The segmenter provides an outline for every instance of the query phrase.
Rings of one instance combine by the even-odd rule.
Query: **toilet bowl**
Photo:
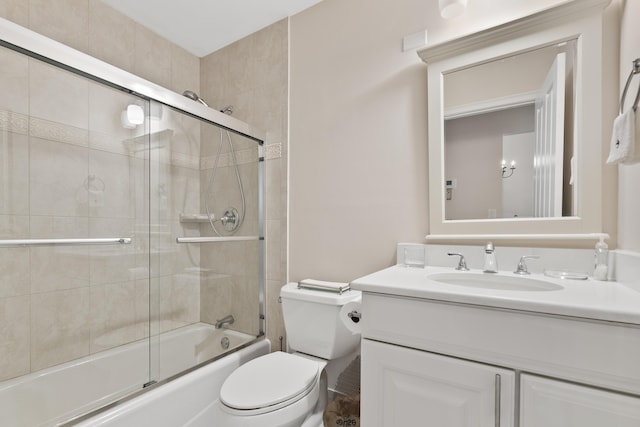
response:
[[[299,288],[297,283],[289,283],[281,289],[283,312],[288,340],[294,353],[276,352],[254,359],[236,369],[223,383],[217,408],[216,419],[221,427],[299,427],[313,422],[313,427],[322,426],[321,415],[326,403],[327,383],[325,368],[333,360],[347,356],[358,349],[361,335],[347,322],[354,322],[353,317],[345,313],[344,307],[351,309],[359,307],[362,295],[357,291],[348,291],[340,294]]]

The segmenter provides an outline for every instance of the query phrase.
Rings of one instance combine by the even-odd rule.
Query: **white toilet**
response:
[[[325,368],[331,361],[355,353],[360,343],[360,335],[353,323],[359,321],[359,307],[362,295],[359,291],[349,290],[341,294],[320,290],[300,289],[297,283],[289,283],[282,287],[281,294],[284,320],[289,346],[295,353],[275,352],[252,360],[236,369],[225,381],[221,389],[216,421],[223,427],[299,427],[303,425],[322,426],[321,415],[326,403],[327,383]]]

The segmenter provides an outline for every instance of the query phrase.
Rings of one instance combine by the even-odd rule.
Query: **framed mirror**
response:
[[[430,238],[441,235],[576,234],[599,233],[603,231],[601,208],[604,190],[602,145],[603,83],[602,69],[603,11],[609,0],[587,0],[567,3],[522,19],[422,50],[418,53],[428,65],[429,119]]]
[[[536,218],[574,216],[573,180],[571,174],[571,159],[573,155],[573,125],[575,97],[575,65],[577,40],[571,39],[449,73],[443,76],[445,209],[445,220],[457,220],[497,218]]]

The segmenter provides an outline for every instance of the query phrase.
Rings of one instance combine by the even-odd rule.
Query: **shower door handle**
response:
[[[177,237],[175,242],[181,244],[186,243],[210,243],[219,242],[242,241],[255,241],[260,240],[260,236],[230,236],[226,237]]]
[[[127,237],[121,238],[104,238],[56,239],[24,239],[0,240],[0,247],[18,247],[41,246],[67,246],[90,245],[102,245],[125,244],[130,244],[133,238]]]

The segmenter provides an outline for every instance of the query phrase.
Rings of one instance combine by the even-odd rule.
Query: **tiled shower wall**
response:
[[[286,348],[285,335],[281,309],[278,299],[280,287],[286,282],[287,185],[288,119],[288,19],[284,19],[203,58],[201,62],[201,95],[211,105],[220,109],[228,105],[234,105],[234,116],[266,131],[265,153],[266,165],[266,198],[267,286],[266,293],[267,337],[272,341],[272,350],[280,350],[282,341],[282,348]],[[203,250],[203,258],[207,256]]]
[[[200,84],[199,58],[154,33],[98,0],[3,0],[0,4],[0,16],[52,39],[165,87],[180,93],[187,88],[198,92]]]
[[[66,238],[135,236],[133,245],[125,247],[48,247],[3,249],[0,283],[0,381],[143,338],[149,334],[149,274],[157,283],[161,331],[199,321],[199,276],[180,274],[194,260],[199,263],[199,249],[187,254],[185,246],[171,253],[161,253],[156,260],[157,270],[149,273],[147,248],[138,244],[145,241],[149,232],[158,236],[154,243],[160,245],[173,236],[190,233],[177,219],[186,193],[175,194],[181,188],[196,192],[192,199],[198,204],[200,163],[200,126],[196,123],[189,147],[184,142],[186,134],[157,133],[153,141],[172,148],[157,152],[158,177],[164,172],[166,194],[145,192],[149,164],[134,137],[139,130],[123,130],[119,117],[122,107],[140,100],[16,53],[2,49],[0,116],[3,174],[0,215],[0,238]],[[0,3],[0,16],[174,90],[199,89],[199,59],[110,9],[97,0],[7,1]],[[149,205],[139,201],[151,198],[156,208],[164,204],[149,227]],[[165,125],[176,128],[183,119],[165,111]]]
[[[0,239],[133,237],[132,245],[19,247],[1,248],[0,280],[0,381],[79,358],[200,320],[200,273],[192,270],[200,261],[199,249],[175,244],[175,237],[199,232],[178,221],[180,212],[197,210],[199,206],[200,154],[200,122],[166,108],[156,110],[149,140],[149,129],[125,129],[119,115],[128,104],[147,105],[137,98],[4,48],[0,48],[0,157]],[[149,264],[149,253],[154,254]]]
[[[0,16],[180,93],[187,88],[199,92],[213,107],[234,104],[236,117],[267,131],[265,155],[267,178],[267,334],[276,350],[284,333],[278,292],[285,280],[286,260],[287,129],[288,23],[284,20],[201,60],[143,27],[97,0],[7,0],[0,3]],[[89,264],[73,263],[85,278],[93,273],[94,280],[104,280],[103,287],[88,288],[76,296],[71,289],[60,289],[58,304],[80,312],[64,321],[72,327],[67,331],[80,341],[72,340],[60,354],[53,342],[42,344],[50,350],[46,359],[31,361],[28,355],[35,341],[26,305],[25,287],[32,281],[37,292],[39,270],[44,275],[57,264],[36,255],[47,250],[32,249],[32,262],[28,266],[18,254],[11,263],[18,270],[2,271],[4,280],[21,289],[0,297],[10,297],[26,306],[21,308],[7,299],[0,299],[0,317],[21,326],[9,329],[12,355],[2,354],[4,363],[0,368],[0,380],[75,358],[142,337],[148,332],[144,325],[148,311],[148,293],[144,276],[99,279],[110,263],[94,256]],[[212,321],[221,316],[216,308],[222,305],[239,306],[251,293],[249,284],[239,299],[211,286],[209,278],[201,277],[202,289],[193,286],[195,277],[180,274],[182,260],[190,264],[195,254],[185,246],[178,257],[160,255],[159,263],[168,267],[158,273],[161,296],[160,311],[166,321],[160,327],[164,330],[194,321]],[[165,163],[174,169],[172,189],[189,188],[197,192],[206,167],[182,164],[183,156],[170,154]],[[49,229],[61,234],[45,233],[45,229],[32,223],[31,232],[39,231],[41,236],[83,237],[88,225],[84,225],[58,217],[49,221]],[[185,206],[171,206],[170,213],[158,227],[171,230],[171,235],[197,235],[199,230],[188,224],[180,224],[177,217]],[[13,121],[16,142],[38,129],[38,120],[32,118],[30,125],[21,124],[18,116],[9,117],[3,112],[2,122]],[[2,230],[20,230],[30,226],[17,216],[3,216]],[[98,168],[108,165],[110,159],[121,159],[103,148],[98,149],[92,163]],[[132,326],[121,330],[115,341],[99,342],[90,340],[123,324]],[[57,303],[43,295],[33,297],[32,302],[42,301],[43,322]],[[243,319],[241,314],[237,326],[246,331],[254,331],[256,319]],[[105,218],[100,229],[110,236],[117,227],[113,220]],[[58,146],[60,154],[75,149],[71,144]],[[137,271],[139,260],[134,259],[127,272]],[[37,153],[38,143],[34,140],[32,152]],[[27,271],[34,280],[25,279]],[[17,150],[15,156],[27,155]],[[22,177],[15,182],[29,182]]]

